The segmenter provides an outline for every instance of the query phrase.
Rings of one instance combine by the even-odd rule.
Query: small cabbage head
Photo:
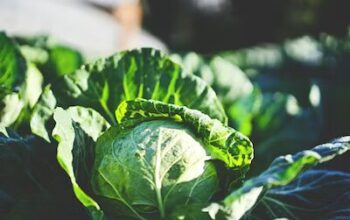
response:
[[[203,203],[207,202],[217,190],[218,184],[217,172],[200,140],[183,124],[174,121],[157,120],[144,122],[131,129],[123,130],[116,128],[111,128],[101,136],[97,142],[96,151],[91,183],[103,209],[109,217],[124,217],[121,219],[166,219],[165,213],[170,213],[179,205],[185,205]]]

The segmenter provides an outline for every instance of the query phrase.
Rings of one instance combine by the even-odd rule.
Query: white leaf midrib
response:
[[[163,218],[165,217],[165,213],[164,206],[161,193],[162,188],[161,171],[161,161],[162,163],[161,154],[161,150],[162,136],[162,132],[160,129],[159,136],[159,137],[157,141],[156,150],[156,151],[155,170],[154,175],[155,186],[157,203],[158,203],[158,207],[160,212],[161,218]]]

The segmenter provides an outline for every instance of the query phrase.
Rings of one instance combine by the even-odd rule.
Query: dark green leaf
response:
[[[26,68],[26,62],[22,55],[17,47],[16,43],[11,39],[4,33],[0,31],[0,91],[0,100],[2,100],[6,94],[11,93],[17,89],[17,87],[21,85],[25,79]]]
[[[83,63],[83,58],[81,54],[76,50],[65,46],[57,45],[49,48],[49,60],[47,65],[57,73],[57,76],[62,76],[66,74],[70,74],[75,72],[74,71],[78,69]]]
[[[72,190],[71,191],[69,180],[64,174],[56,162],[56,148],[43,140],[33,136],[21,137],[9,130],[7,137],[0,134],[0,219],[12,220],[29,219],[62,219],[73,218],[78,220],[86,219],[87,217],[80,205],[75,199]]]
[[[290,183],[295,179],[306,169],[316,165],[330,160],[336,156],[344,153],[350,149],[350,137],[343,137],[326,144],[320,145],[310,150],[306,150],[292,155],[288,155],[279,157],[274,160],[268,169],[258,176],[254,178],[247,180],[239,189],[235,190],[220,203],[214,203],[205,209],[214,220],[217,214],[226,216],[226,219],[239,219],[247,213],[258,201],[263,192],[269,189],[284,186]]]
[[[111,123],[116,123],[113,113],[119,104],[125,100],[132,100],[136,98],[141,98],[158,100],[163,102],[186,106],[190,108],[199,110],[207,114],[211,117],[226,123],[227,119],[222,106],[212,89],[206,85],[204,81],[195,76],[186,74],[178,65],[174,63],[165,55],[153,49],[142,49],[123,52],[117,54],[109,58],[99,60],[96,62],[85,66],[71,75],[65,75],[63,84],[54,89],[55,94],[62,99],[59,101],[65,105],[79,105],[93,108],[103,115]]]
[[[310,170],[302,174],[288,185],[271,189],[266,192],[260,200],[256,207],[244,216],[244,219],[252,219],[256,218],[263,219],[269,219],[284,218],[296,220],[301,219],[318,219],[322,220],[331,219],[347,219],[350,215],[350,193],[350,174],[336,171],[324,170]]]
[[[253,121],[258,114],[259,114],[263,98],[263,96],[257,86],[252,92],[239,98],[234,102],[230,105],[229,105],[227,113],[230,121],[237,130],[241,132],[245,135],[250,136],[252,132],[253,128]]]

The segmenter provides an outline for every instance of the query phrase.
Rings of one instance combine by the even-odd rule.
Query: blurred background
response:
[[[263,1],[255,0],[176,0],[170,1],[152,0],[148,0],[148,12],[145,17],[145,25],[151,32],[155,34],[167,44],[171,49],[180,50],[194,50],[199,52],[210,53],[223,50],[234,49],[251,46],[262,43],[271,42],[279,43],[286,39],[306,35],[318,36],[321,33],[327,33],[339,36],[343,36],[347,33],[347,29],[350,21],[350,15],[348,11],[349,2],[345,0],[286,0],[282,1],[276,0],[267,0]]]
[[[162,49],[168,48],[174,51],[195,51],[205,53],[209,53],[246,47],[269,42],[279,43],[287,39],[306,35],[317,36],[321,33],[328,33],[340,37],[346,35],[350,17],[348,10],[348,0],[287,0],[283,1],[273,0],[260,1],[256,0],[174,0],[170,1],[154,0],[0,0],[0,27],[12,33],[19,34],[51,34],[57,38],[87,51],[105,53],[112,52],[115,48],[120,49],[124,47],[153,46]],[[137,30],[143,26],[143,30]],[[127,44],[125,38],[129,39]]]
[[[0,29],[16,37],[21,45],[41,45],[54,42],[73,48],[75,52],[62,57],[67,60],[59,63],[53,62],[57,71],[61,74],[72,71],[84,62],[109,55],[121,50],[143,47],[153,47],[169,53],[174,61],[183,66],[188,72],[199,76],[212,86],[223,103],[229,119],[229,125],[249,136],[255,144],[257,162],[251,173],[264,169],[275,156],[306,149],[334,138],[350,134],[350,14],[347,0],[214,0],[42,0],[0,0]],[[350,167],[342,166],[348,162],[349,154],[332,164],[336,169],[349,171]],[[72,63],[68,59],[79,54],[79,58]],[[75,64],[69,69],[69,63]]]

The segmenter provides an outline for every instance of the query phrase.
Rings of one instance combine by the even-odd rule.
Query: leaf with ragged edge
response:
[[[94,139],[100,135],[109,125],[98,113],[93,110],[80,107],[71,107],[66,111],[61,108],[57,108],[54,112],[54,118],[56,124],[52,134],[54,138],[58,141],[57,156],[58,162],[68,175],[71,180],[74,192],[78,200],[88,209],[92,219],[97,220],[103,219],[104,214],[95,200],[87,194],[89,191],[88,186],[93,158],[93,149]],[[79,183],[78,179],[84,179]]]
[[[3,107],[0,111],[0,125],[4,127],[8,127],[12,125],[16,121],[20,114],[25,104],[24,104],[23,100],[21,100],[18,93],[12,93],[7,95],[0,101],[2,101],[1,105],[3,105]]]
[[[41,73],[37,67],[31,63],[28,63],[27,66],[28,66],[26,74],[25,81],[23,87],[23,91],[24,92],[20,93],[21,97],[24,101],[30,108],[34,108],[33,107],[38,100],[42,92],[43,77]]]
[[[19,50],[15,42],[10,38],[3,32],[0,32],[0,91],[0,100],[6,95],[13,92],[16,88],[22,84],[25,78],[26,66],[26,62]]]
[[[18,128],[22,123],[26,124],[30,115],[30,110],[37,101],[41,93],[42,89],[41,87],[43,80],[42,76],[38,69],[32,64],[27,62],[19,50],[17,43],[3,33],[0,33],[0,93],[0,124],[6,127],[10,126]]]
[[[50,85],[49,85],[45,87],[43,92],[38,102],[34,106],[30,122],[31,132],[43,138],[50,143],[50,139],[47,126],[48,126],[48,122],[52,115],[56,106],[56,99],[53,94],[51,90]]]
[[[4,33],[0,31],[0,98],[0,124],[5,127],[9,126],[14,123],[18,116],[19,116],[24,104],[20,97],[19,93],[20,87],[25,80],[25,74],[27,69],[26,62],[22,55],[17,47],[16,43]]]
[[[92,109],[75,106],[76,107],[71,107],[67,109],[73,121],[74,121],[79,124],[86,134],[88,134],[95,142],[99,136],[106,130],[110,127],[110,125],[99,113]]]
[[[37,68],[32,64],[28,62],[27,69],[25,75],[25,80],[22,84],[18,89],[18,91],[13,92],[10,94],[6,95],[2,101],[3,107],[0,111],[0,123],[5,126],[9,126],[17,128],[22,126],[26,126],[30,119],[32,109],[39,98],[42,91],[42,85],[43,79],[41,74]]]
[[[235,190],[220,203],[214,203],[203,210],[208,212],[213,220],[217,216],[224,216],[223,219],[231,219],[229,220],[239,219],[245,215],[259,200],[259,198],[266,190],[286,185],[290,183],[295,179],[306,169],[321,163],[331,160],[336,156],[344,153],[350,149],[350,137],[343,137],[326,144],[320,145],[310,150],[302,151],[293,155],[282,156],[275,159],[267,170],[258,176],[254,178],[247,180],[239,189]]]
[[[116,112],[116,117],[119,123],[123,127],[132,127],[142,122],[161,118],[179,120],[191,126],[194,130],[199,138],[201,138],[213,158],[223,161],[228,167],[237,170],[243,174],[247,170],[241,168],[248,168],[253,157],[253,149],[252,144],[249,139],[232,128],[226,126],[216,119],[212,119],[207,115],[197,110],[194,110],[183,106],[179,106],[151,100],[137,99],[135,100],[122,102],[119,106]]]
[[[239,131],[246,135],[250,135],[254,126],[252,125],[254,116],[258,113],[261,103],[262,96],[260,90],[256,84],[255,87],[245,73],[232,63],[229,62],[219,56],[214,56],[209,59],[206,59],[198,54],[192,52],[185,54],[173,54],[171,57],[174,61],[180,63],[186,71],[202,78],[212,87],[223,104],[223,105],[228,116],[229,125],[236,128]]]
[[[156,50],[149,49],[136,50],[121,52],[107,59],[102,59],[90,64],[84,66],[73,74],[65,75],[63,84],[58,84],[57,88],[53,88],[56,97],[62,97],[59,101],[63,106],[78,105],[92,108],[96,110],[106,118],[112,125],[116,123],[113,112],[122,101],[138,98],[152,99],[183,106],[199,110],[220,121],[226,123],[227,119],[221,103],[217,98],[214,91],[203,81],[199,78],[185,73],[180,66],[172,62],[169,57]]]

